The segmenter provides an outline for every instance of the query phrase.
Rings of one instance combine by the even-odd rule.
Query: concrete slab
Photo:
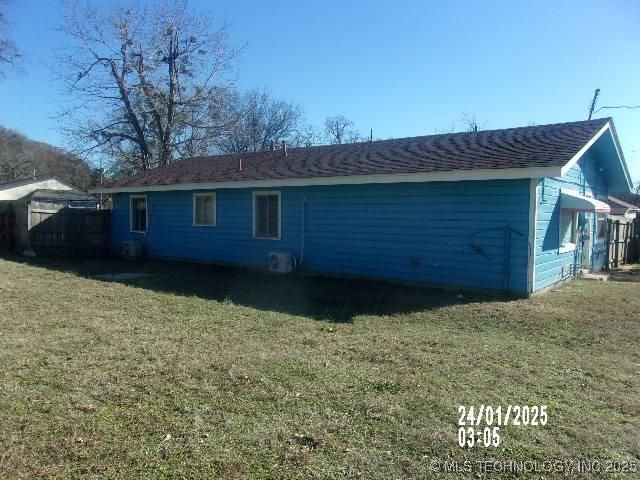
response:
[[[580,270],[579,274],[579,278],[588,280],[603,281],[608,281],[609,279],[609,275],[607,274],[602,274],[590,273],[587,271]]]
[[[154,276],[153,274],[145,273],[116,273],[114,274],[108,274],[96,275],[96,279],[97,278],[101,280],[112,281],[123,281],[132,280]]]

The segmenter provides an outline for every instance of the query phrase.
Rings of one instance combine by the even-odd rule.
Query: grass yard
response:
[[[434,462],[492,459],[586,459],[640,461],[640,272],[631,272],[607,283],[574,281],[550,293],[528,300],[519,300],[397,286],[382,283],[293,276],[277,277],[240,269],[172,263],[73,262],[3,257],[0,261],[0,478],[470,478],[468,473],[442,473],[433,468]],[[501,446],[461,448],[457,445],[458,405],[549,405],[549,421],[545,427],[501,427]],[[121,283],[97,280],[95,273],[143,271],[154,275]],[[638,473],[607,476],[637,479]],[[521,477],[551,478],[538,473]]]

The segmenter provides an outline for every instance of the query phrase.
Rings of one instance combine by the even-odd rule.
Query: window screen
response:
[[[194,194],[194,224],[200,226],[211,226],[215,225],[215,194]]]
[[[598,214],[597,217],[597,223],[596,225],[597,237],[600,241],[601,240],[606,238],[606,216],[603,214]]]
[[[279,238],[280,234],[280,222],[279,213],[280,195],[277,193],[259,193],[255,195],[254,205],[255,213],[255,236],[259,238]]]
[[[131,197],[131,230],[134,231],[145,232],[147,229],[147,204],[146,197]]]

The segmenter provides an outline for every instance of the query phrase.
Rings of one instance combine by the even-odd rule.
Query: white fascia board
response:
[[[618,156],[623,168],[629,189],[630,193],[633,189],[633,182],[625,159],[622,150],[615,127],[612,122],[609,122],[614,145],[616,149]]]
[[[556,177],[561,175],[561,167],[536,167],[497,169],[463,170],[440,172],[374,175],[365,175],[326,177],[274,179],[261,180],[221,182],[186,183],[167,185],[132,186],[97,188],[88,189],[90,193],[122,193],[187,190],[205,190],[243,188],[262,188],[335,185],[384,184],[397,183],[447,182],[460,181],[470,181]]]
[[[586,152],[606,131],[610,129],[610,122],[607,122],[589,141],[578,151],[566,165],[562,167],[562,171],[560,176],[565,176],[568,172],[578,161]]]

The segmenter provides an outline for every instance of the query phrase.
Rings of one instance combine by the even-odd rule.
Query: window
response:
[[[281,227],[281,205],[280,192],[254,192],[254,238],[274,239],[276,240],[280,239]]]
[[[606,238],[606,225],[607,223],[605,214],[601,213],[598,213],[597,216],[596,221],[596,225],[597,239],[601,241],[605,240]]]
[[[144,196],[130,196],[130,207],[131,229],[132,232],[146,232],[147,230],[148,219],[147,208],[147,198]]]
[[[560,248],[561,252],[575,250],[576,246],[578,223],[578,213],[570,210],[560,210]]]
[[[215,193],[195,193],[193,196],[193,226],[215,226],[216,222],[216,200]]]

